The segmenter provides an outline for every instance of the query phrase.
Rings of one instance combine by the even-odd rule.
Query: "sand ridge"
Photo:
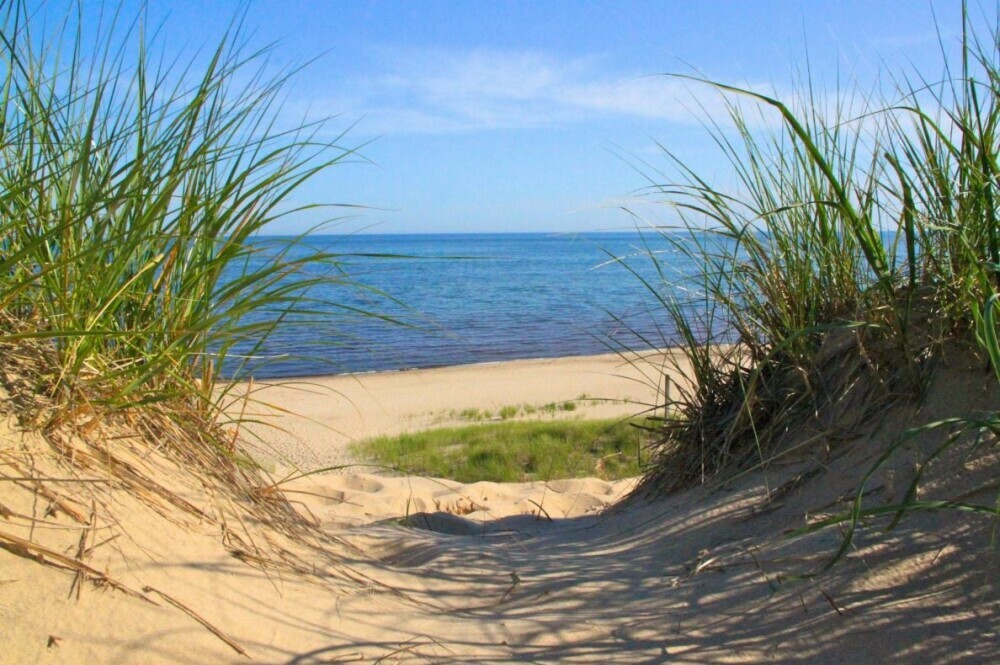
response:
[[[87,564],[135,594],[88,582],[74,590],[74,571],[38,563],[35,553],[7,546],[0,554],[0,663],[242,663],[305,665],[340,662],[425,663],[827,663],[878,664],[928,662],[960,665],[1000,662],[1000,560],[993,539],[995,520],[940,511],[908,515],[893,532],[864,524],[847,558],[828,573],[812,577],[838,546],[841,531],[829,528],[808,537],[788,539],[789,531],[837,509],[857,488],[857,477],[904,428],[955,413],[956,399],[973,412],[997,409],[996,392],[980,366],[968,366],[938,375],[923,406],[895,408],[848,445],[831,442],[826,456],[801,455],[730,481],[595,511],[581,497],[610,497],[624,488],[592,480],[502,486],[355,474],[308,476],[281,486],[302,511],[320,523],[315,548],[263,528],[205,489],[154,450],[131,452],[130,463],[150,467],[206,516],[179,515],[167,505],[156,510],[111,485],[93,485],[101,512],[93,526],[80,525],[20,484],[0,483],[1,533],[36,538],[54,552],[73,553],[89,528]],[[995,501],[1000,452],[991,441],[958,446],[929,472],[927,499],[960,488],[968,500]],[[36,435],[0,427],[0,445],[5,454],[31,460],[36,470],[55,477],[61,470]],[[917,454],[941,444],[931,431],[870,486],[873,497],[892,500]],[[548,509],[564,508],[569,518],[550,517],[516,502],[529,496]]]

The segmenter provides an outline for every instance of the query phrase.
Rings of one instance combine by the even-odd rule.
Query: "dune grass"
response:
[[[897,98],[885,103],[842,94],[830,105],[810,82],[793,103],[711,81],[695,80],[720,92],[729,102],[729,127],[713,124],[708,128],[738,179],[733,191],[720,191],[667,150],[663,151],[676,176],[668,183],[654,176],[651,194],[672,206],[681,221],[676,228],[659,229],[657,241],[670,251],[649,254],[659,270],[659,281],[644,280],[661,305],[694,372],[693,388],[677,387],[669,404],[678,417],[665,423],[655,446],[655,461],[639,492],[668,492],[766,463],[781,453],[782,436],[812,416],[852,405],[856,416],[852,423],[825,424],[838,436],[899,399],[920,400],[930,372],[948,344],[978,345],[984,362],[1000,375],[995,306],[1000,292],[1000,35],[997,24],[979,36],[973,27],[987,25],[965,12],[960,63],[948,63],[943,77],[898,77]],[[1000,432],[1000,416],[958,415],[946,426]],[[675,253],[703,268],[679,284],[668,270]],[[941,501],[937,507],[1000,515],[997,505]],[[920,472],[897,513],[926,508],[916,501]],[[857,524],[862,514],[863,481],[855,509],[829,522]]]
[[[3,138],[0,152],[0,341],[45,340],[53,370],[45,391],[68,410],[85,402],[112,411],[184,399],[194,408],[211,409],[222,368],[235,375],[246,358],[230,356],[235,344],[260,343],[283,319],[320,316],[318,310],[338,304],[311,299],[311,288],[321,283],[354,286],[343,274],[337,255],[272,249],[254,243],[254,236],[277,218],[298,212],[287,204],[293,192],[311,178],[353,154],[320,135],[322,124],[281,129],[276,125],[278,96],[287,78],[268,79],[263,75],[265,52],[242,53],[236,25],[198,69],[195,63],[169,65],[153,60],[143,29],[110,28],[117,39],[138,43],[137,61],[107,35],[88,45],[70,22],[62,30],[71,36],[55,44],[33,33],[26,4],[9,3],[2,18],[3,74],[0,97]]]
[[[219,379],[238,373],[246,358],[232,354],[234,347],[252,355],[276,326],[289,319],[323,321],[328,330],[338,302],[316,302],[311,289],[319,284],[355,288],[340,268],[340,257],[316,251],[264,248],[253,240],[271,221],[303,211],[290,202],[301,185],[354,154],[322,123],[284,127],[278,122],[281,91],[292,71],[269,78],[266,51],[244,52],[238,18],[213,49],[187,62],[166,60],[143,25],[112,12],[91,41],[73,10],[60,25],[35,33],[37,14],[30,3],[14,1],[0,6],[0,375],[23,424],[41,430],[69,462],[93,464],[114,476],[125,467],[115,462],[116,427],[125,427],[152,446],[175,455],[194,473],[216,478],[254,504],[294,521],[295,512],[258,493],[261,481],[252,462],[237,453],[237,423],[225,408],[228,382]]]
[[[637,476],[641,472],[642,450],[646,445],[647,431],[628,422],[613,420],[548,420],[542,421],[500,422],[430,430],[390,437],[381,437],[361,442],[355,446],[355,454],[412,474],[451,479],[466,483],[484,480],[498,482],[517,482],[585,477],[597,477],[612,480]]]

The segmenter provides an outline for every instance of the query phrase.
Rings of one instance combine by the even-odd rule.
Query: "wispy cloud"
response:
[[[352,117],[363,117],[363,128],[373,132],[462,132],[493,129],[566,126],[602,118],[631,117],[697,124],[699,114],[692,109],[704,109],[724,115],[723,101],[716,92],[667,76],[648,76],[610,71],[600,58],[562,59],[546,53],[477,50],[464,52],[384,50],[378,54],[379,67],[364,77],[338,81],[338,96],[312,102],[314,107],[340,111]]]
[[[906,50],[917,48],[939,49],[943,43],[946,48],[961,41],[961,33],[950,29],[943,29],[939,31],[932,30],[918,31],[889,35],[882,35],[871,40],[871,44],[877,52],[892,49]]]

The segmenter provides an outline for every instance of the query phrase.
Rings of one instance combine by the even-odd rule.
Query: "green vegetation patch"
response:
[[[563,421],[501,422],[431,430],[392,437],[381,437],[361,442],[355,446],[355,453],[415,474],[453,479],[462,482],[490,481],[516,482],[593,476],[613,480],[635,476],[641,472],[642,450],[646,443],[646,434],[637,421],[627,422],[616,420],[574,420]]]
[[[478,422],[494,420],[506,420],[526,416],[530,416],[540,413],[547,415],[554,415],[560,412],[572,412],[578,409],[578,402],[606,403],[611,400],[600,400],[590,398],[582,394],[578,399],[559,402],[552,402],[542,405],[524,404],[503,406],[495,411],[488,409],[468,408],[461,410],[453,409],[446,414],[448,418],[469,422]]]

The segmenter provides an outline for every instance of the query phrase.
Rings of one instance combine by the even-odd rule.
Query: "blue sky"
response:
[[[258,0],[248,5],[246,20],[250,48],[274,42],[273,66],[291,66],[317,58],[295,77],[281,113],[289,119],[335,115],[328,128],[332,135],[351,126],[343,144],[360,146],[366,161],[338,166],[300,192],[300,200],[347,202],[371,207],[349,222],[346,229],[385,233],[621,230],[635,224],[620,208],[628,204],[652,219],[667,212],[635,202],[648,174],[666,163],[655,146],[662,143],[709,177],[725,182],[726,173],[702,124],[706,112],[722,120],[720,99],[713,90],[659,74],[698,73],[719,81],[793,97],[796,77],[806,71],[831,95],[837,86],[872,90],[882,67],[896,73],[917,70],[934,79],[941,71],[936,19],[947,48],[954,48],[960,34],[960,2],[915,0],[669,0],[658,2],[373,2]],[[161,24],[167,50],[185,55],[214,44],[242,3],[225,1],[147,0],[150,23]],[[276,225],[275,233],[300,232],[317,220],[307,216]],[[139,8],[126,0],[125,12]]]

